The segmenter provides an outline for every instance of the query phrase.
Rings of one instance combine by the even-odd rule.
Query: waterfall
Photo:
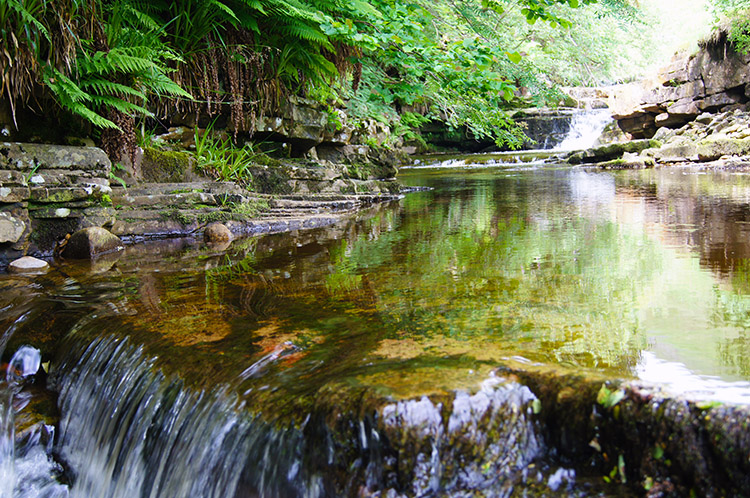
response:
[[[297,421],[276,418],[274,407],[260,407],[262,414],[238,398],[233,387],[218,385],[209,391],[198,390],[157,368],[158,361],[128,339],[105,336],[89,341],[73,342],[49,378],[59,392],[61,413],[57,453],[69,469],[71,497],[172,497],[176,496],[280,498],[338,496],[401,496],[406,491],[416,496],[447,492],[485,491],[486,496],[510,496],[514,486],[525,480],[529,466],[545,452],[533,409],[536,398],[527,387],[493,376],[486,380],[475,395],[460,391],[438,403],[425,398],[390,403],[378,409],[356,404],[343,411],[338,391],[331,400],[318,392]],[[241,382],[263,376],[264,366],[284,356],[275,350],[239,375]],[[541,477],[535,474],[527,477],[541,483]]]
[[[560,144],[556,146],[554,150],[564,151],[579,150],[590,148],[594,146],[596,141],[601,135],[607,125],[613,121],[609,109],[586,109],[578,112],[573,116],[568,134]]]
[[[39,423],[26,431],[18,437],[15,430],[15,414],[28,400],[21,391],[24,383],[39,371],[41,355],[38,349],[23,345],[15,352],[8,365],[5,379],[0,382],[0,498],[60,498],[68,496],[67,487],[57,483],[54,476],[61,470],[49,457],[54,436],[54,427]]]

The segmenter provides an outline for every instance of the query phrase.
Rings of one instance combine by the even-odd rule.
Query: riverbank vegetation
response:
[[[109,0],[0,0],[0,20],[2,95],[14,119],[19,108],[74,117],[92,132],[110,157],[135,153],[137,119],[169,121],[170,116],[227,114],[231,135],[253,134],[257,117],[274,113],[291,94],[316,99],[333,109],[344,108],[351,123],[379,122],[406,135],[428,120],[439,119],[454,127],[465,127],[476,137],[490,138],[510,149],[522,144],[523,133],[505,113],[509,108],[560,104],[564,98],[558,86],[616,82],[648,62],[648,36],[640,36],[652,22],[632,0],[483,0],[432,1],[380,0],[341,2],[333,0],[190,0],[181,1]]]

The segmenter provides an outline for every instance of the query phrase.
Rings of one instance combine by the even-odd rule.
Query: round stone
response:
[[[217,222],[208,225],[204,232],[204,241],[208,243],[221,243],[230,241],[232,238],[232,233],[224,224]]]
[[[45,261],[29,256],[25,256],[11,262],[7,270],[12,273],[45,273],[49,268],[49,264]]]

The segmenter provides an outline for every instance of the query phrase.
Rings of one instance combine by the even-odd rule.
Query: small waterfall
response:
[[[19,498],[68,496],[66,490],[54,482],[50,475],[51,464],[48,455],[54,429],[42,424],[26,432],[20,444],[16,439],[15,424],[16,402],[22,407],[24,400],[20,393],[23,383],[29,378],[36,374],[40,367],[41,354],[39,350],[28,346],[22,346],[15,353],[7,366],[5,379],[0,382],[0,498]],[[20,451],[16,452],[16,445],[20,446]],[[41,443],[43,437],[46,444]]]
[[[13,496],[13,490],[15,482],[15,466],[14,461],[15,457],[14,444],[15,433],[14,428],[14,416],[12,402],[13,393],[11,389],[1,381],[0,384],[0,498],[9,498]]]
[[[276,428],[252,414],[242,402],[224,386],[217,386],[209,392],[192,390],[178,378],[167,376],[155,366],[155,359],[126,339],[104,336],[94,340],[78,353],[73,345],[66,357],[51,375],[51,383],[58,392],[62,416],[57,450],[60,457],[69,467],[72,480],[71,496],[84,498],[176,497],[181,496],[212,497],[253,496],[266,497],[307,496],[314,498],[321,495],[316,475],[308,476],[301,464],[301,453],[306,449],[300,430],[294,427]]]
[[[273,406],[258,406],[259,414],[237,398],[230,387],[217,386],[209,392],[197,391],[158,369],[157,360],[126,339],[104,336],[90,341],[71,341],[49,380],[58,390],[61,413],[57,452],[70,470],[72,497],[241,497],[420,496],[456,491],[460,497],[472,490],[490,496],[510,496],[515,486],[527,479],[542,483],[541,473],[528,474],[529,465],[545,452],[533,408],[536,398],[526,386],[494,377],[488,378],[476,394],[460,392],[436,402],[426,397],[369,408],[358,403],[342,408],[340,391],[331,400],[318,393],[298,422],[275,420]],[[243,372],[239,386],[249,377],[263,376],[263,366],[284,355],[276,350]]]
[[[563,151],[580,150],[593,147],[596,141],[601,135],[607,125],[613,121],[609,109],[586,109],[580,111],[573,115],[569,131],[567,135],[561,143],[553,149]]]

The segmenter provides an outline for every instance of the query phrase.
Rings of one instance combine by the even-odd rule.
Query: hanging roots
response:
[[[129,158],[133,166],[135,166],[135,158],[137,146],[137,140],[135,128],[135,118],[120,111],[111,108],[108,114],[108,118],[116,124],[120,129],[106,129],[102,132],[101,139],[101,146],[111,161],[115,162],[120,161],[125,157]]]

